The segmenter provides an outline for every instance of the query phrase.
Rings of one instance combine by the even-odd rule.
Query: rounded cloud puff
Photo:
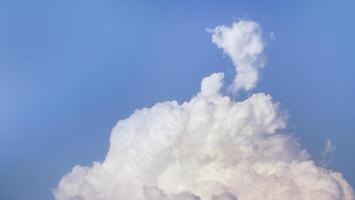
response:
[[[212,42],[216,44],[219,48],[223,49],[224,53],[228,55],[232,60],[236,70],[237,74],[234,81],[234,84],[231,85],[232,92],[236,93],[240,90],[248,91],[254,88],[259,78],[259,72],[260,68],[264,67],[265,63],[263,59],[262,55],[265,45],[262,36],[262,31],[260,27],[256,22],[248,20],[242,20],[232,24],[230,27],[223,25],[215,27],[212,31]]]

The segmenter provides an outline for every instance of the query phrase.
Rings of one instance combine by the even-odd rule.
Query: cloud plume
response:
[[[262,58],[262,54],[265,45],[262,36],[262,32],[260,26],[256,22],[248,20],[244,20],[233,23],[230,27],[223,25],[215,27],[212,31],[212,42],[216,44],[219,48],[223,49],[224,53],[228,55],[232,60],[236,70],[237,74],[231,88],[234,93],[238,92],[239,90],[243,90],[248,91],[254,88],[259,78],[259,69],[263,67],[265,63]]]
[[[129,118],[119,121],[112,131],[109,150],[103,162],[94,162],[91,167],[77,166],[60,180],[54,194],[56,200],[115,200],[119,199],[132,200],[293,200],[354,200],[353,191],[341,174],[316,165],[296,139],[284,132],[286,125],[286,117],[269,94],[257,93],[242,101],[236,101],[231,97],[223,95],[224,73],[216,73],[202,80],[200,92],[190,100],[181,104],[174,101],[159,103],[150,108],[145,108],[135,111]],[[214,42],[227,53],[237,65],[236,88],[251,89],[257,81],[259,64],[254,67],[263,48],[260,36],[261,30],[259,25],[252,21],[239,21],[230,27],[222,26],[215,29]],[[234,41],[244,41],[238,44]]]

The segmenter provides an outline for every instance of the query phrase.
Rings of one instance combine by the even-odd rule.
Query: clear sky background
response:
[[[267,37],[273,31],[276,40],[269,39],[266,51],[268,62],[256,90],[268,93],[290,114],[288,131],[297,136],[316,161],[320,162],[320,155],[326,139],[330,138],[337,148],[328,167],[342,172],[351,185],[355,187],[355,104],[355,58],[354,54],[355,38],[355,1],[312,1],[174,1],[102,1],[74,0],[48,1],[2,0],[0,4],[0,200],[39,200],[52,199],[51,190],[61,178],[76,164],[89,165],[94,161],[102,161],[108,149],[111,129],[119,119],[127,118],[135,109],[153,106],[156,102],[176,99],[180,102],[187,100],[199,90],[201,79],[214,72],[224,72],[233,77],[234,71],[231,61],[211,42],[211,35],[205,30],[223,24],[230,24],[239,18],[247,18],[258,21]]]

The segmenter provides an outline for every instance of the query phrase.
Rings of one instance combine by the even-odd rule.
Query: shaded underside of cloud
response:
[[[340,173],[331,171],[315,164],[296,139],[284,132],[286,125],[286,117],[269,95],[262,93],[256,93],[244,100],[237,101],[222,93],[224,73],[216,73],[203,79],[201,85],[201,91],[190,100],[181,104],[174,101],[158,103],[152,107],[135,111],[128,119],[120,120],[112,131],[109,150],[104,161],[100,163],[96,162],[91,167],[75,166],[72,171],[63,177],[54,191],[55,199],[60,200],[115,200],[119,199],[136,200],[302,200],[354,200],[353,190]],[[237,74],[235,84],[236,90],[242,89],[249,90],[255,86],[258,75],[257,71],[261,66],[257,60],[263,49],[260,27],[255,21],[240,21],[230,27],[224,26],[216,27],[213,41],[230,56],[237,67]],[[237,78],[245,71],[249,73],[256,73],[256,79]]]

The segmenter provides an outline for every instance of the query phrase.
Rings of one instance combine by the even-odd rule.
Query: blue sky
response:
[[[353,52],[355,29],[355,3],[351,1],[275,1],[271,2],[249,1],[178,1],[174,2],[158,1],[154,3],[139,1],[35,1],[7,0],[0,2],[0,181],[0,199],[14,200],[27,199],[52,199],[50,190],[76,164],[90,165],[94,160],[102,160],[107,152],[111,129],[118,120],[128,117],[135,109],[153,106],[156,102],[176,99],[180,102],[187,100],[199,90],[201,79],[211,73],[222,71],[233,77],[234,70],[231,62],[211,41],[211,35],[205,30],[221,24],[230,24],[240,18],[249,18],[258,22],[266,35],[274,32],[275,40],[270,39],[266,51],[268,62],[256,90],[268,93],[290,114],[288,131],[299,137],[301,142],[310,152],[315,160],[319,160],[326,139],[330,138],[337,148],[329,168],[342,172],[351,185],[355,186],[355,150],[353,143],[355,136],[355,88],[354,68],[355,58]]]

